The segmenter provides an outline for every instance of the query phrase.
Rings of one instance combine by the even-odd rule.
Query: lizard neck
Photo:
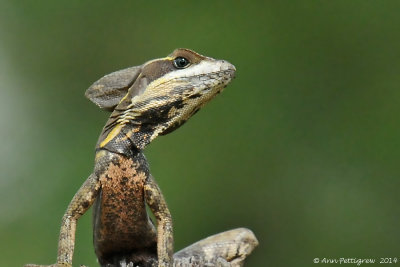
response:
[[[119,123],[115,124],[115,126],[111,127],[107,127],[108,123],[104,128],[97,142],[96,149],[104,149],[113,152],[129,156],[131,156],[139,152],[150,142],[150,138],[152,133],[151,129],[145,129],[143,126],[128,122],[123,124]]]
[[[141,150],[155,138],[161,134],[165,134],[173,130],[183,124],[187,118],[182,118],[178,111],[185,106],[181,98],[157,106],[143,107],[132,107],[127,100],[130,97],[126,97],[112,113],[102,132],[98,141],[97,147],[120,153],[122,151],[126,151],[132,149]],[[193,109],[193,113],[197,110],[193,107],[188,106],[187,109]]]

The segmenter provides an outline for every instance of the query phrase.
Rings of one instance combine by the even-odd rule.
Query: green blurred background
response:
[[[93,168],[95,143],[108,115],[84,98],[86,88],[103,75],[128,66],[138,65],[150,59],[167,56],[176,47],[190,48],[203,54],[232,62],[237,67],[237,77],[228,88],[179,130],[155,141],[145,150],[151,169],[167,200],[174,219],[176,250],[209,235],[236,227],[248,227],[254,231],[261,243],[245,266],[313,266],[313,258],[359,257],[363,258],[400,257],[399,159],[400,153],[399,101],[400,97],[400,2],[386,0],[282,1],[36,1],[0,1],[0,135],[1,139],[0,170],[0,266],[20,266],[25,263],[51,263],[55,261],[60,220],[69,201]],[[97,266],[91,239],[91,217],[89,212],[78,222],[75,263]]]

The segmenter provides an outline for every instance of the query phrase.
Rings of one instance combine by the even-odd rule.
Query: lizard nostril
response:
[[[236,71],[236,70],[235,66],[230,63],[227,61],[222,60],[221,63],[221,67],[219,68],[223,71],[228,71],[226,70],[232,71]]]

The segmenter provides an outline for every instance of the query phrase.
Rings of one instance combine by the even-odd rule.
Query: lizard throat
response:
[[[124,97],[123,101],[117,107],[112,115],[99,140],[99,147],[108,149],[112,145],[113,149],[129,144],[137,149],[141,150],[159,135],[164,135],[173,131],[181,126],[207,103],[224,89],[234,76],[235,71],[234,68],[226,68],[217,64],[211,64],[212,67],[199,66],[197,70],[184,71],[168,74],[148,84],[143,92],[130,98]],[[120,153],[127,150],[121,148],[121,151],[114,151]],[[204,71],[208,69],[208,73]]]

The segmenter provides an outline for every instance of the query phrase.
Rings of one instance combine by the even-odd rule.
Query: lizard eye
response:
[[[176,57],[173,62],[174,66],[179,69],[182,69],[186,67],[190,64],[189,60],[183,57]]]

